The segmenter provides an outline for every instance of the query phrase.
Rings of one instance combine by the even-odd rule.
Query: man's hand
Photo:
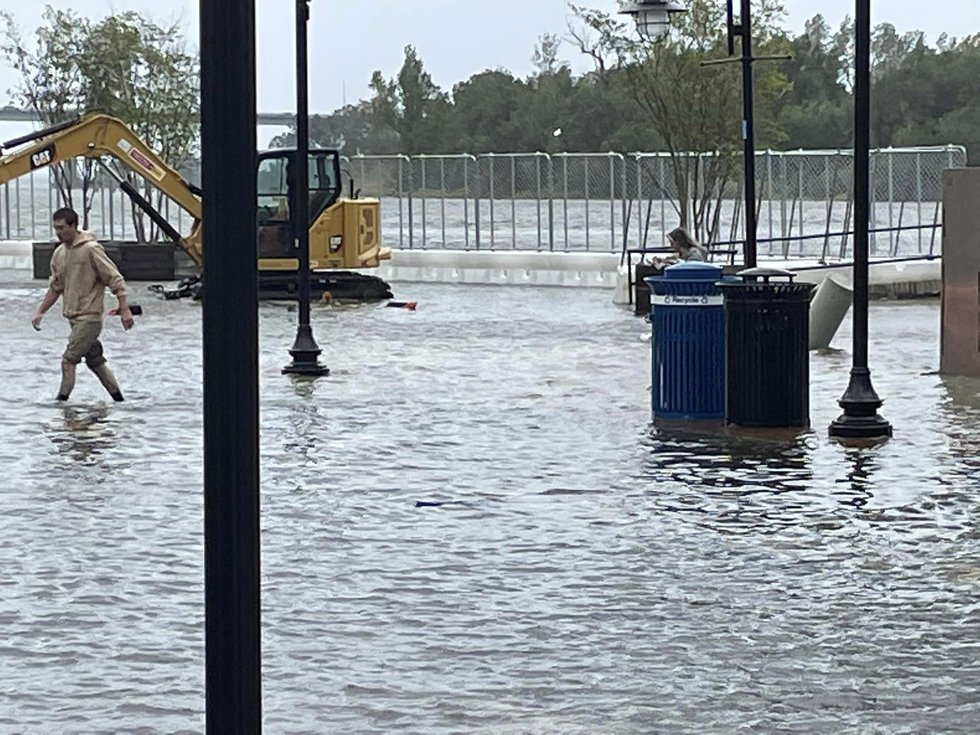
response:
[[[35,330],[40,331],[40,327],[43,316],[42,312],[38,311],[32,319],[31,324]]]
[[[125,306],[118,311],[124,330],[130,330],[134,325],[134,317],[129,307]]]

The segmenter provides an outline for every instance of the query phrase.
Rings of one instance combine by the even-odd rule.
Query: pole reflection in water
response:
[[[842,502],[858,508],[866,506],[873,496],[871,489],[872,474],[879,468],[876,458],[866,450],[853,448],[848,450],[846,454],[850,467],[844,483],[845,488],[835,490],[834,494],[842,498]]]
[[[785,525],[797,525],[801,510],[814,501],[808,493],[814,478],[811,459],[813,433],[808,430],[751,431],[717,428],[713,430],[698,426],[655,422],[643,442],[648,454],[641,478],[652,482],[647,492],[655,497],[661,509],[668,512],[692,514],[698,523],[731,533],[758,532],[776,532]]]

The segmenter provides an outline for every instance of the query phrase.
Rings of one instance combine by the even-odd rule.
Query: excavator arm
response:
[[[92,113],[0,144],[0,184],[59,162],[80,158],[96,160],[136,205],[145,212],[197,265],[199,274],[203,267],[202,230],[202,191],[187,181],[151,149],[122,120],[99,113]],[[380,245],[380,203],[378,199],[340,198],[339,154],[332,150],[312,150],[307,166],[310,173],[310,264],[323,290],[341,299],[344,292],[354,294],[355,300],[390,298],[390,288],[383,280],[348,271],[352,269],[373,268],[391,257],[391,249]],[[288,210],[292,195],[289,186],[288,163],[295,153],[282,148],[259,154],[257,176],[262,185],[258,192],[257,243],[260,291],[271,298],[289,298],[295,295],[298,264]],[[129,181],[106,163],[105,158],[113,158],[181,207],[194,221],[186,236],[178,232]],[[196,276],[185,279],[175,288],[161,291],[167,299],[199,294],[200,279]],[[272,202],[285,208],[284,216],[266,211]]]
[[[156,222],[189,256],[199,268],[203,266],[201,238],[202,215],[201,190],[188,182],[153,151],[121,120],[104,114],[92,113],[0,144],[0,184],[61,161],[77,158],[97,159],[108,173],[114,177],[126,194]],[[194,220],[189,234],[182,236],[143,198],[135,188],[102,161],[105,156],[112,157],[142,177],[152,186],[171,199]]]

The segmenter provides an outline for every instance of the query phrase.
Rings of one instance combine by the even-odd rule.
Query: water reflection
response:
[[[873,496],[872,487],[872,476],[879,468],[877,458],[865,448],[852,447],[846,450],[845,457],[849,467],[845,480],[838,480],[838,486],[833,493],[841,498],[841,502],[859,508],[866,506]]]
[[[636,325],[625,321],[603,290],[450,287],[418,285],[411,295],[429,305],[410,320],[400,310],[324,314],[323,331],[342,354],[330,379],[305,384],[280,375],[296,319],[263,313],[262,397],[263,645],[269,730],[346,732],[553,731],[567,732],[734,731],[972,731],[980,682],[973,634],[978,586],[978,390],[917,376],[935,357],[935,308],[872,305],[875,366],[896,438],[879,449],[854,450],[829,442],[827,431],[846,381],[834,357],[814,356],[812,431],[783,435],[688,431],[649,426],[648,368]],[[17,360],[0,364],[0,385],[7,388],[0,426],[4,469],[0,602],[5,641],[0,732],[103,731],[192,732],[203,721],[202,518],[199,312],[166,301],[154,307],[172,316],[127,334],[120,366],[145,396],[94,416],[50,404],[50,360],[21,316],[36,305],[34,295],[0,313],[0,332]]]
[[[950,437],[955,443],[963,448],[968,448],[975,451],[980,443],[975,431],[977,421],[980,417],[980,379],[976,379],[954,376],[944,376],[940,380],[945,393],[945,398],[940,405],[946,420]]]
[[[980,436],[977,432],[977,426],[980,419],[980,379],[947,376],[941,378],[941,385],[945,392],[945,399],[940,402],[938,412],[946,439],[944,452],[947,456],[942,481],[943,485],[953,485],[964,491],[974,491],[980,484],[978,477],[980,470]]]
[[[649,484],[647,491],[663,511],[696,514],[707,525],[731,532],[761,531],[774,532],[783,525],[798,523],[800,511],[813,501],[807,493],[813,484],[812,449],[813,433],[809,430],[786,430],[770,431],[727,428],[710,424],[678,424],[654,422],[642,443],[645,454],[641,478]]]
[[[117,442],[117,434],[106,420],[109,412],[107,405],[99,404],[94,406],[63,406],[61,410],[61,420],[55,423],[51,430],[51,439],[60,452],[81,465],[96,465],[101,464],[106,454]]]

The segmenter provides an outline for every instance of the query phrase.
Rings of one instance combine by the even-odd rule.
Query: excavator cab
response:
[[[339,152],[327,149],[310,149],[308,158],[309,242],[312,292],[319,298],[328,297],[334,300],[374,301],[392,298],[390,286],[380,278],[356,272],[361,269],[378,267],[381,261],[391,259],[391,249],[380,245],[380,202],[376,199],[354,197],[343,198]],[[295,152],[286,148],[261,152],[258,157],[257,194],[258,255],[260,294],[267,298],[294,298],[297,292],[299,263],[290,217],[294,194],[291,189],[291,174]]]
[[[260,270],[267,266],[277,269],[273,263],[263,263],[262,260],[292,259],[296,257],[293,235],[290,224],[290,211],[292,204],[291,180],[294,151],[282,149],[259,153],[257,176],[257,202],[258,252]],[[341,193],[341,175],[338,152],[328,150],[311,150],[308,159],[309,221],[310,226],[330,207],[336,203]]]

